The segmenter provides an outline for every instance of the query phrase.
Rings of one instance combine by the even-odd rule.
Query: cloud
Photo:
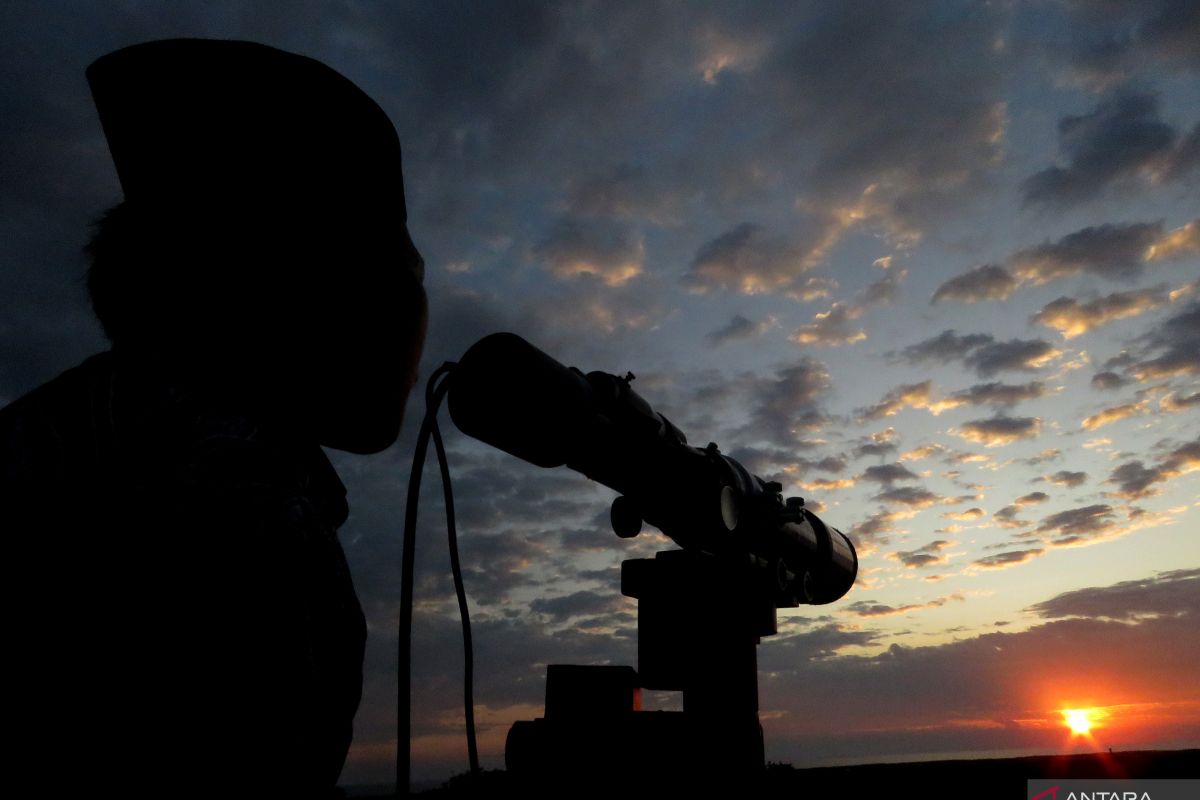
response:
[[[798,482],[797,485],[806,490],[813,491],[836,491],[853,487],[857,483],[856,479],[852,478],[826,479],[820,478],[816,479]]]
[[[1164,395],[1159,403],[1159,410],[1170,413],[1179,412],[1200,406],[1200,391],[1189,395],[1185,395],[1174,392],[1170,392]]]
[[[1194,220],[1182,226],[1165,234],[1155,242],[1149,246],[1145,254],[1145,260],[1150,261],[1156,261],[1180,258],[1200,253],[1200,220]]]
[[[905,408],[925,409],[936,416],[946,411],[965,406],[977,406],[988,405],[1000,408],[1009,408],[1021,402],[1042,397],[1049,393],[1046,387],[1040,380],[1022,384],[1008,384],[997,382],[975,385],[938,400],[932,399],[932,381],[927,380],[917,384],[903,385],[888,392],[878,403],[857,411],[860,419],[867,420],[894,415]]]
[[[717,347],[728,343],[761,337],[768,331],[778,326],[778,319],[771,315],[760,321],[756,322],[736,313],[726,325],[707,334],[706,339],[710,346]]]
[[[816,277],[808,277],[785,292],[785,296],[798,302],[810,302],[817,299],[828,298],[839,286],[838,282],[832,278]]]
[[[1021,506],[1043,503],[1049,499],[1049,495],[1043,492],[1037,491],[1022,496],[1013,501],[1014,505]]]
[[[1041,398],[1049,392],[1044,384],[1038,380],[1023,384],[1008,384],[997,382],[974,385],[965,390],[953,393],[949,398],[934,404],[935,409],[939,406],[945,407],[951,404],[955,407],[962,405],[969,405],[973,406],[988,405],[999,407],[1012,407],[1021,402]]]
[[[919,476],[900,464],[885,464],[883,465],[873,465],[866,468],[863,473],[858,476],[859,480],[871,481],[882,485],[891,486],[895,481],[919,480]]]
[[[927,508],[944,500],[942,496],[923,488],[917,487],[899,487],[886,490],[875,495],[871,498],[885,504],[895,504],[917,509]]]
[[[989,569],[1002,569],[1018,565],[1044,554],[1044,548],[1031,548],[1022,550],[1009,551],[988,556],[975,560],[972,564]]]
[[[1173,377],[1188,374],[1200,374],[1200,301],[1192,301],[1177,314],[1170,317],[1144,337],[1144,347],[1140,355],[1129,363],[1125,370],[1141,380],[1149,380]]]
[[[1110,322],[1138,315],[1163,305],[1168,300],[1165,288],[1159,287],[1115,293],[1082,303],[1073,298],[1061,297],[1049,303],[1030,318],[1031,322],[1036,322],[1057,331],[1066,339],[1071,339]]]
[[[1003,507],[994,513],[993,516],[999,526],[1007,529],[1024,527],[1031,524],[1029,521],[1017,518],[1017,514],[1020,513],[1021,506],[1015,503]]]
[[[880,617],[900,615],[943,606],[950,602],[962,602],[965,598],[960,593],[941,597],[939,597],[925,603],[915,604],[908,604],[896,607],[890,606],[873,601],[859,601],[845,605],[845,610],[861,617]]]
[[[1200,436],[1173,449],[1153,467],[1146,467],[1140,459],[1124,463],[1115,468],[1106,482],[1116,484],[1118,488],[1114,495],[1130,500],[1157,494],[1159,490],[1154,488],[1154,484],[1166,482],[1180,476],[1200,469]]]
[[[820,399],[830,391],[831,379],[825,364],[811,358],[804,358],[798,364],[780,369],[773,377],[756,377],[749,381],[751,411],[748,432],[774,443],[793,442],[804,432],[815,430],[825,424],[827,418],[820,405]]]
[[[886,274],[881,278],[867,285],[857,296],[858,303],[862,306],[885,305],[893,303],[899,295],[899,288],[908,275],[907,270],[899,269],[891,269],[889,264]]]
[[[1114,509],[1106,504],[1093,504],[1087,506],[1079,507],[1052,514],[1042,519],[1038,526],[1037,531],[1053,534],[1052,544],[1058,545],[1077,544],[1106,536],[1118,530]]]
[[[1148,250],[1162,235],[1162,223],[1133,223],[1121,225],[1107,224],[1087,227],[1067,235],[1056,242],[1049,242],[1018,251],[1010,258],[1010,267],[1020,281],[1037,285],[1083,273],[1090,274],[1112,280],[1128,281],[1138,277],[1144,272],[1144,259]]]
[[[1104,224],[1085,228],[1067,235],[1058,240],[1019,250],[1008,258],[1007,267],[994,264],[983,265],[956,276],[940,285],[930,300],[933,305],[947,299],[970,303],[993,299],[1004,300],[1022,284],[1038,285],[1083,273],[1093,274],[1112,280],[1132,281],[1143,273],[1145,263],[1186,257],[1200,251],[1200,219],[1163,234],[1161,223]],[[1088,327],[1146,311],[1148,299],[1136,291],[1096,300],[1083,310],[1102,318]],[[1055,305],[1072,302],[1060,297],[1042,311],[1047,318],[1035,320],[1056,328],[1050,321],[1060,309]],[[1154,293],[1155,306],[1165,302],[1166,297],[1158,298],[1156,289],[1145,289],[1143,293]],[[1141,309],[1132,312],[1131,305]]]
[[[881,431],[876,432],[863,439],[852,450],[854,457],[873,456],[885,456],[898,450],[896,429],[891,426]]]
[[[993,264],[987,264],[975,268],[952,278],[939,286],[932,296],[931,303],[936,304],[944,300],[953,300],[968,303],[974,303],[984,300],[1002,300],[1008,298],[1017,286],[1017,282],[1004,267]]]
[[[535,254],[542,259],[551,273],[560,278],[572,278],[584,275],[594,276],[609,286],[620,286],[641,274],[645,251],[641,237],[632,226],[611,221],[561,217],[555,222],[546,236],[534,249]]]
[[[1083,115],[1064,117],[1058,124],[1059,146],[1065,158],[1065,165],[1049,167],[1029,177],[1022,186],[1025,203],[1069,207],[1091,199],[1117,184],[1146,185],[1156,180],[1171,180],[1183,177],[1190,169],[1186,145],[1178,150],[1180,135],[1158,117],[1158,98],[1155,94],[1119,91],[1102,99],[1093,111]]]
[[[706,292],[718,289],[733,289],[745,294],[767,293],[791,287],[803,273],[815,266],[804,247],[798,243],[783,237],[771,235],[762,225],[746,222],[736,226],[708,242],[699,250],[683,280],[684,285],[693,291]]]
[[[1105,587],[1091,587],[1067,592],[1031,606],[1027,609],[1043,619],[1058,619],[1072,617],[1095,619],[1134,621],[1150,616],[1175,615],[1180,609],[1192,607],[1200,591],[1200,569],[1183,569],[1158,574],[1150,578],[1126,581]]]
[[[1033,438],[1041,433],[1041,419],[1030,417],[1017,418],[1002,416],[998,416],[990,419],[976,420],[963,423],[954,433],[964,439],[991,447],[1002,446],[1024,439]]]
[[[900,351],[892,351],[887,354],[889,358],[915,364],[928,362],[945,363],[960,360],[966,365],[975,369],[981,377],[989,377],[997,372],[1010,371],[1035,371],[1063,355],[1062,351],[1041,339],[997,341],[991,334],[969,334],[960,336],[953,330],[946,330],[938,335],[906,347]]]
[[[799,327],[790,334],[789,340],[798,344],[812,344],[828,346],[835,346],[854,343],[866,339],[866,332],[851,323],[863,315],[862,307],[850,306],[834,302],[828,311],[815,314],[813,322]]]
[[[938,335],[909,346],[898,352],[892,351],[889,356],[911,363],[939,362],[944,363],[963,358],[972,350],[994,341],[994,337],[988,334],[970,334],[959,336],[953,329],[947,329]]]
[[[603,594],[588,590],[581,590],[562,596],[547,598],[536,598],[529,603],[530,611],[546,616],[555,623],[562,623],[573,618],[613,613],[622,607],[621,598],[611,593]]]
[[[932,443],[907,451],[900,455],[899,461],[914,461],[923,460],[946,452],[946,448],[940,444]]]
[[[899,561],[906,567],[911,568],[922,568],[946,563],[947,557],[942,551],[955,543],[951,541],[939,539],[931,542],[921,547],[911,551],[899,551],[894,553],[889,556]]]
[[[902,518],[902,513],[882,510],[872,514],[865,520],[852,526],[848,531],[859,552],[860,558],[864,556],[863,548],[872,549],[877,543],[887,543],[888,535],[896,530],[895,521]]]
[[[1035,456],[1024,459],[1020,462],[1030,466],[1036,466],[1046,462],[1062,458],[1062,453],[1060,449],[1056,448],[1047,448]]]
[[[877,403],[871,406],[858,410],[858,414],[862,420],[871,420],[893,416],[906,407],[925,408],[929,404],[933,381],[927,380],[916,384],[902,385],[891,390]]]
[[[1068,13],[1064,21],[1073,33],[1067,48],[1056,46],[1054,56],[1068,58],[1071,76],[1093,91],[1101,91],[1127,83],[1148,66],[1166,66],[1186,74],[1200,66],[1200,57],[1196,56],[1194,44],[1200,34],[1200,17],[1190,0],[1162,0],[1150,3],[1096,3],[1089,0],[1072,0],[1062,7]]]
[[[977,348],[963,360],[966,365],[974,368],[981,376],[986,377],[1002,371],[1036,371],[1051,361],[1061,357],[1062,352],[1041,339],[1027,340],[1013,339],[1005,342],[993,342]]]
[[[972,507],[962,511],[952,512],[946,512],[942,514],[942,517],[963,522],[976,520],[980,518],[984,515],[984,511],[980,508],[976,507]]]
[[[1087,430],[1094,430],[1117,421],[1145,412],[1148,404],[1144,401],[1126,404],[1105,409],[1094,415],[1086,417],[1081,423],[1081,427]]]
[[[1078,471],[1073,471],[1061,470],[1045,478],[1050,482],[1070,488],[1079,486],[1086,482],[1088,476],[1086,472]]]
[[[672,190],[659,176],[641,164],[619,163],[605,169],[570,177],[567,184],[567,208],[575,215],[633,220],[647,220],[659,225],[677,225],[688,196]]]
[[[1112,371],[1104,371],[1094,375],[1091,380],[1091,385],[1094,389],[1103,390],[1115,390],[1129,384],[1129,380]]]

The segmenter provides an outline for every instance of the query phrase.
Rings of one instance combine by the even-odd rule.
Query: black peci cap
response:
[[[374,222],[398,226],[407,240],[400,144],[394,126],[379,105],[343,75],[316,60],[252,42],[176,38],[133,45],[101,57],[88,68],[87,76],[126,200],[159,204],[232,204],[242,208],[305,209],[317,214],[327,211],[365,215]]]

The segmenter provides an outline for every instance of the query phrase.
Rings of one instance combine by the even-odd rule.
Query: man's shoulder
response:
[[[94,453],[97,423],[105,419],[112,376],[112,360],[110,351],[92,356],[24,395],[0,410],[0,479],[8,486],[18,486],[36,480],[63,476],[69,460],[77,453]]]

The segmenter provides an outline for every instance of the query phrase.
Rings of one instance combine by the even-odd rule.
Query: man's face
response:
[[[349,259],[342,270],[334,270],[334,280],[341,278],[341,285],[329,285],[329,302],[322,311],[322,325],[326,337],[313,348],[321,356],[323,379],[319,377],[318,431],[322,445],[357,453],[376,453],[394,444],[403,419],[407,398],[415,386],[428,322],[427,299],[420,279],[424,261],[405,233],[398,248],[388,241],[363,248],[362,240],[347,248]]]

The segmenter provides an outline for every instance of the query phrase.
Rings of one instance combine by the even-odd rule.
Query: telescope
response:
[[[649,522],[682,548],[622,562],[621,591],[638,600],[638,667],[549,665],[544,718],[514,723],[506,743],[508,774],[538,793],[561,790],[586,776],[593,787],[741,785],[764,770],[763,731],[758,719],[757,643],[776,632],[776,609],[837,601],[853,586],[858,559],[850,539],[806,508],[801,497],[783,499],[781,483],[758,478],[712,443],[691,447],[683,433],[632,388],[634,377],[570,369],[513,333],[497,333],[480,340],[464,354],[445,380],[450,417],[463,433],[545,469],[566,466],[618,492],[609,516],[616,535],[632,538]],[[639,710],[643,688],[682,691],[683,712]]]
[[[712,443],[702,448],[689,446],[683,433],[632,389],[633,375],[620,376],[597,371],[585,373],[561,364],[514,333],[497,333],[480,340],[467,351],[453,372],[448,395],[449,415],[463,433],[536,465],[549,468],[565,465],[618,492],[610,517],[615,534],[625,539],[637,535],[645,521],[660,529],[684,549],[706,553],[725,561],[746,561],[765,570],[766,590],[778,608],[835,602],[849,590],[857,575],[857,559],[851,540],[805,508],[803,498],[782,499],[782,485],[754,475]]]

